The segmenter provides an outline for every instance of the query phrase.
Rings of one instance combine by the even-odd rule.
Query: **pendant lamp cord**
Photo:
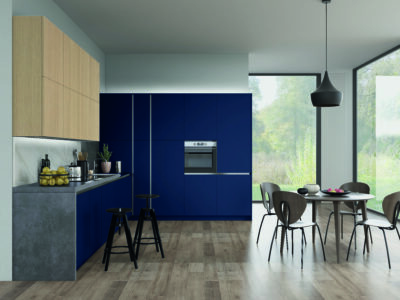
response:
[[[326,50],[326,72],[327,70],[327,56],[328,58],[327,51],[327,33],[328,35],[327,28],[327,8],[328,2],[325,2],[326,10],[325,8],[326,16],[326,44],[325,42]]]

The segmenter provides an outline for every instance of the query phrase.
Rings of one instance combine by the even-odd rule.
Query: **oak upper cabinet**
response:
[[[90,57],[89,64],[89,97],[93,100],[97,102],[99,102],[99,98],[100,88],[99,84],[100,82],[100,66],[98,62],[92,57]]]
[[[47,19],[41,16],[14,16],[13,21],[13,136],[51,137],[72,139],[99,140],[99,63],[83,50],[71,39]]]
[[[63,32],[59,29],[46,18],[42,17],[42,35],[43,69],[43,76],[56,82],[60,84],[64,84],[64,68],[63,55],[64,49],[63,44],[64,40],[64,36]]]
[[[66,35],[64,35],[64,85],[72,90],[76,92],[80,92],[80,80],[81,82],[80,76],[81,72],[80,67],[80,47],[70,38]]]

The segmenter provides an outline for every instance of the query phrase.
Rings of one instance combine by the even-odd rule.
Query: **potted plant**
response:
[[[103,173],[109,173],[111,168],[111,163],[109,160],[112,154],[113,153],[108,150],[108,144],[103,144],[103,152],[98,152],[98,154],[102,160],[101,166]]]

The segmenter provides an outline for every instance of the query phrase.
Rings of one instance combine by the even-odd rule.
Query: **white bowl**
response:
[[[305,187],[308,191],[308,194],[315,194],[319,192],[320,190],[320,186],[317,184],[306,184],[305,186],[304,184],[304,189]]]

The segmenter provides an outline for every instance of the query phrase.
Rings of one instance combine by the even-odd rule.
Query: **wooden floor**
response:
[[[0,282],[0,299],[191,299],[342,299],[400,299],[400,242],[395,232],[388,232],[389,247],[392,261],[392,270],[388,269],[385,248],[382,233],[377,229],[372,229],[374,241],[370,254],[362,256],[362,228],[359,232],[357,253],[352,249],[349,262],[344,261],[352,227],[352,219],[347,217],[344,223],[344,237],[340,249],[343,260],[341,264],[336,264],[336,258],[334,238],[334,225],[330,227],[326,248],[327,262],[323,261],[322,252],[319,240],[313,245],[311,241],[311,229],[305,229],[308,242],[304,254],[304,270],[300,269],[300,232],[295,232],[295,248],[294,256],[287,250],[280,256],[277,243],[274,243],[270,264],[267,260],[269,247],[276,218],[267,217],[263,227],[259,245],[256,245],[257,232],[264,209],[261,204],[253,204],[253,221],[160,221],[159,226],[166,256],[163,260],[153,246],[144,246],[138,260],[139,269],[135,270],[127,255],[112,255],[109,270],[105,272],[101,260],[104,247],[95,253],[78,271],[78,279],[73,282]],[[330,206],[323,204],[319,209],[318,221],[324,233]],[[115,243],[121,244],[125,242],[124,235],[117,237]],[[309,206],[304,219],[311,219],[311,207]],[[137,223],[131,222],[132,232]],[[149,233],[150,227],[145,227],[145,231]]]

